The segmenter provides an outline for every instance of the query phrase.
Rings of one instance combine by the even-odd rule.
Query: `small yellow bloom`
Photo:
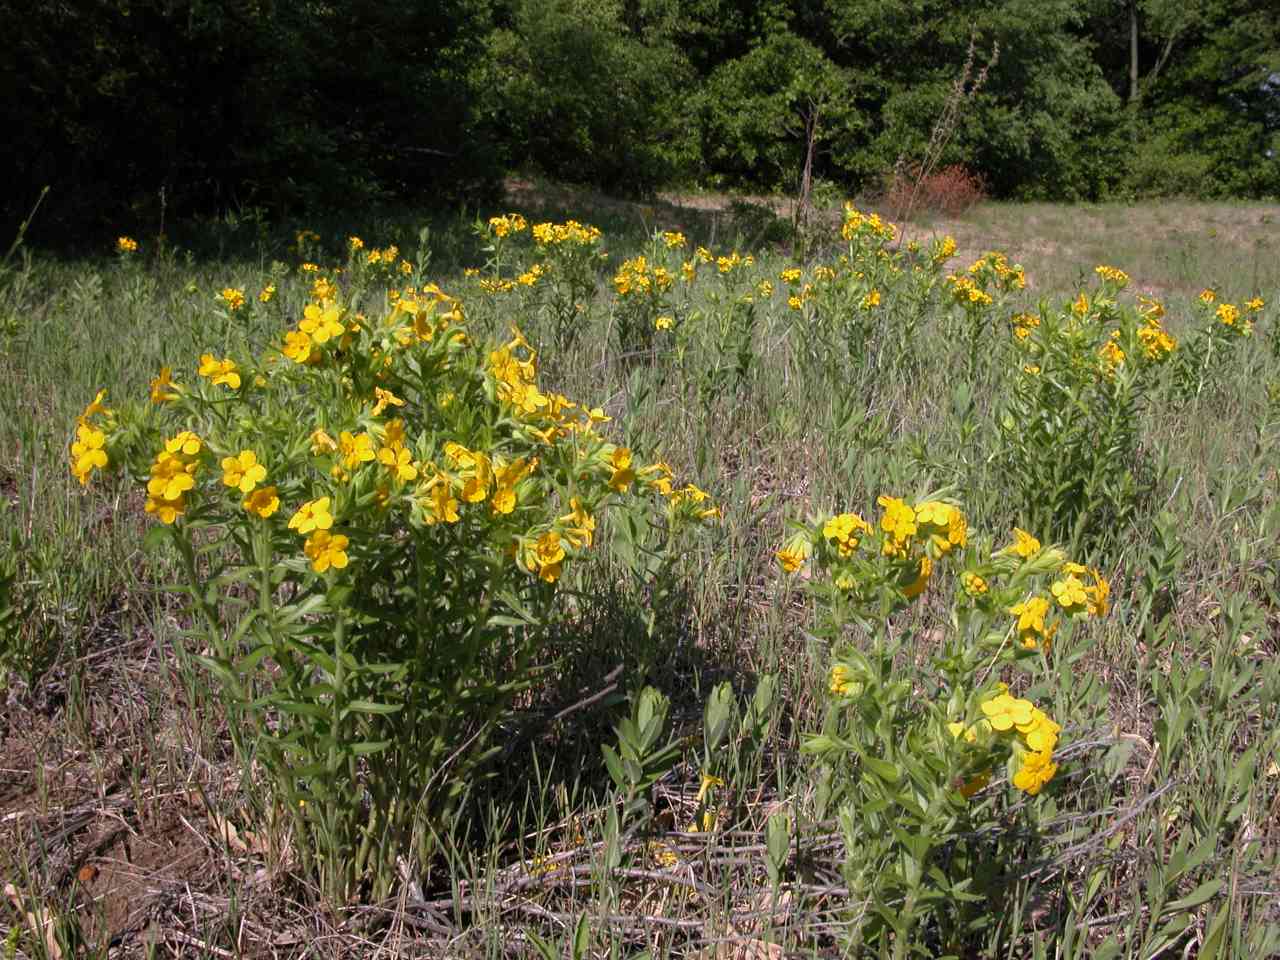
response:
[[[280,504],[277,487],[273,486],[255,488],[242,502],[242,506],[247,512],[255,514],[264,519],[269,517],[276,512]]]
[[[288,525],[289,529],[295,530],[300,534],[305,535],[317,530],[327,530],[333,525],[333,518],[330,510],[331,498],[326,496],[303,504],[291,518]]]
[[[223,289],[219,295],[219,297],[226,305],[229,310],[234,312],[242,308],[245,303],[245,296],[243,288],[232,288],[228,287]]]
[[[350,541],[345,535],[331,533],[324,529],[317,529],[304,543],[304,552],[311,561],[312,569],[318,573],[323,573],[330,568],[341,569],[348,565],[348,557],[345,551]]]
[[[227,486],[236,488],[242,493],[249,494],[266,476],[266,468],[258,462],[255,452],[245,449],[235,456],[222,459],[223,483]]]
[[[129,236],[120,236],[116,242],[116,251],[122,254],[129,254],[138,251],[138,242]]]
[[[229,359],[218,360],[210,353],[201,354],[198,374],[211,380],[213,385],[225,385],[234,390],[239,389],[241,385],[241,378],[235,363]]]

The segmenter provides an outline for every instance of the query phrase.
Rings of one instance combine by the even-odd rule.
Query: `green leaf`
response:
[[[392,744],[393,740],[385,740],[381,741],[363,741],[350,744],[348,749],[352,755],[359,756],[373,755],[382,752]]]
[[[1206,902],[1217,894],[1225,882],[1221,878],[1207,881],[1198,886],[1191,894],[1184,898],[1169,904],[1167,909],[1171,911],[1182,911],[1191,910]]]
[[[403,708],[404,704],[384,704],[363,700],[352,700],[347,703],[342,712],[343,718],[350,713],[376,714],[381,715],[388,715],[400,712]]]

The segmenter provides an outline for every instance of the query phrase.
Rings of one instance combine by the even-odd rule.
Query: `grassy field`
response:
[[[788,225],[771,202],[672,196],[641,206],[549,187],[513,184],[510,208],[534,223],[574,218],[602,229],[582,267],[568,268],[516,230],[497,247],[472,213],[422,224],[407,214],[310,225],[316,242],[253,217],[225,218],[131,252],[69,260],[18,250],[0,273],[0,674],[5,690],[0,719],[0,956],[569,956],[767,958],[790,956],[1259,957],[1280,954],[1280,206],[1174,203],[1127,206],[981,205],[956,220],[922,218],[852,253],[839,209],[822,212],[807,259],[796,261]],[[199,637],[176,551],[154,540],[144,481],[98,475],[84,488],[67,469],[78,414],[105,387],[107,406],[147,405],[149,383],[163,365],[194,384],[199,357],[269,353],[315,298],[315,276],[355,283],[351,234],[372,249],[398,245],[396,266],[363,293],[370,313],[404,282],[398,264],[461,299],[472,339],[506,342],[515,323],[538,349],[541,383],[611,417],[602,434],[704,490],[723,513],[655,562],[640,513],[613,512],[559,580],[544,666],[492,732],[499,747],[433,840],[429,862],[401,856],[390,885],[364,879],[336,903],[273,810],[270,788],[217,681],[196,659],[217,644]],[[1110,582],[1109,612],[1064,605],[1061,632],[1015,663],[1006,643],[981,670],[939,664],[978,615],[958,583],[960,570],[991,572],[1015,525],[1051,542]],[[834,586],[841,560],[813,534],[813,557],[789,575],[778,560],[803,523],[854,510],[878,527],[880,496],[953,501],[967,519],[968,542],[934,552],[919,596],[898,582],[878,617],[858,613]],[[1015,788],[1001,768],[970,798],[948,779],[968,760],[927,732],[964,714],[929,709],[963,688],[971,711],[998,678],[1057,721],[1056,772],[1037,796]],[[1177,348],[1140,372],[1136,339],[1118,368],[1105,357],[1108,330],[1151,314],[1136,296],[1158,299]],[[626,789],[601,752],[629,748],[617,724],[647,703],[650,686],[670,703]],[[914,876],[910,837],[886,841],[896,803],[937,839]],[[964,300],[951,280],[991,250],[987,303]],[[1052,355],[1018,352],[1062,331],[1063,389],[1049,392]],[[853,689],[837,682],[862,651],[889,671]],[[893,698],[894,721],[875,734],[854,729]],[[1131,275],[1123,291],[1094,274],[1102,263]],[[642,268],[653,296],[619,291]],[[930,253],[949,235],[957,248],[934,268]],[[548,271],[525,285],[518,278],[541,255]],[[671,269],[670,292],[657,296],[656,264]],[[1102,337],[1085,343],[1072,317]]]

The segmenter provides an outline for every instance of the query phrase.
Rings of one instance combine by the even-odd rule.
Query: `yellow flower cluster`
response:
[[[774,554],[784,573],[795,573],[816,552],[824,569],[830,574],[837,588],[848,591],[868,587],[877,575],[856,557],[859,546],[868,538],[878,538],[878,554],[890,559],[892,584],[909,600],[926,590],[936,563],[967,543],[967,521],[957,507],[945,501],[929,499],[913,506],[904,500],[886,495],[877,499],[882,511],[878,530],[856,512],[841,513],[800,531]]]
[[[527,222],[524,217],[517,213],[511,213],[506,215],[491,217],[488,222],[491,231],[497,238],[503,238],[513,233],[519,233],[527,229]]]
[[[866,214],[860,211],[850,202],[846,202],[844,209],[844,216],[841,232],[842,238],[851,242],[861,237],[868,237],[880,242],[892,242],[896,236],[896,230],[892,224],[884,221],[875,213]]]
[[[678,231],[664,231],[661,235],[663,242],[668,249],[681,249],[686,245],[687,241],[684,234]]]
[[[1018,767],[1012,778],[1013,786],[1034,797],[1051,780],[1058,768],[1052,757],[1062,727],[1028,700],[1011,697],[1006,688],[981,704],[986,724],[998,734],[1009,734],[1015,738],[1014,753]]]
[[[146,512],[155,515],[165,524],[172,524],[186,509],[186,495],[195,485],[195,477],[201,463],[203,447],[203,441],[191,431],[183,431],[167,441],[152,463],[147,488]]]
[[[136,252],[139,246],[136,240],[128,236],[120,236],[116,242],[116,249],[118,253],[125,254],[130,254]]]
[[[229,287],[223,289],[218,297],[226,306],[228,310],[234,312],[242,308],[245,303],[245,294],[243,288],[233,288]]]
[[[546,222],[535,225],[531,230],[535,242],[539,247],[566,245],[586,247],[596,244],[602,237],[601,231],[594,226],[582,224],[574,220],[569,220],[561,224]]]
[[[944,279],[951,287],[952,296],[957,303],[966,306],[989,306],[993,301],[991,295],[981,289],[975,281],[969,277],[955,274],[950,274]]]
[[[236,363],[230,359],[217,360],[210,352],[201,355],[198,371],[200,376],[211,380],[212,385],[224,385],[233,390],[238,390],[241,385],[241,379]]]
[[[618,294],[624,297],[632,295],[643,296],[653,293],[661,293],[669,290],[674,281],[674,275],[662,265],[650,265],[644,255],[624,261],[613,280],[613,285]]]
[[[70,471],[82,486],[86,486],[94,470],[104,470],[108,465],[108,456],[105,449],[106,439],[106,431],[93,426],[92,418],[97,415],[102,415],[110,420],[111,412],[102,404],[107,390],[100,390],[93,401],[87,406],[78,419],[76,434],[70,449]]]
[[[1109,282],[1118,288],[1123,288],[1129,284],[1130,278],[1128,274],[1117,268],[1106,265],[1100,265],[1095,268],[1095,273],[1105,281]]]

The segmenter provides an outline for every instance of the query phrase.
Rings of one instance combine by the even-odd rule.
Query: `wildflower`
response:
[[[266,468],[258,462],[255,452],[245,449],[235,456],[224,458],[221,463],[223,470],[223,483],[227,486],[236,488],[242,493],[249,494],[266,476]]]
[[[1057,764],[1053,762],[1049,753],[1031,752],[1025,755],[1021,766],[1012,780],[1014,786],[1032,796],[1036,796],[1055,774],[1057,770]]]
[[[976,573],[971,571],[965,571],[960,578],[962,589],[971,597],[977,598],[989,593],[989,584],[983,577]]]
[[[264,519],[268,518],[276,512],[280,504],[277,487],[273,486],[257,487],[242,501],[242,505],[245,510]]]
[[[1054,581],[1051,585],[1050,591],[1057,603],[1066,613],[1070,614],[1084,611],[1088,603],[1088,597],[1085,590],[1085,586],[1075,574],[1071,573],[1060,580]]]
[[[881,301],[881,295],[877,289],[872,289],[861,300],[860,305],[863,310],[870,310],[880,305]]]
[[[412,453],[408,448],[401,446],[383,446],[378,452],[377,457],[378,461],[389,470],[395,482],[400,483],[410,482],[417,478],[417,470],[412,461]]]
[[[1026,559],[1041,551],[1041,544],[1039,540],[1025,531],[1015,527],[1013,531],[1014,543],[1003,549],[1000,553],[1010,553]]]
[[[1018,638],[1024,648],[1034,649],[1038,646],[1048,647],[1057,628],[1056,622],[1046,626],[1045,618],[1050,608],[1050,600],[1039,596],[1034,596],[1009,608],[1008,612],[1017,618],[1016,628],[1018,632]]]
[[[1103,279],[1112,283],[1121,288],[1127,286],[1130,281],[1130,277],[1125,272],[1114,267],[1103,265],[1095,267],[1095,273]]]
[[[757,286],[757,292],[760,297],[766,299],[772,297],[773,293],[773,284],[768,280],[761,280]]]
[[[363,240],[359,236],[352,235],[348,239],[349,248],[353,251],[358,251],[364,248],[365,245]]]
[[[618,493],[625,493],[637,477],[632,466],[632,455],[630,449],[625,447],[616,447],[610,457],[609,461],[612,468],[612,473],[607,484]]]
[[[789,574],[798,571],[808,557],[808,551],[800,544],[790,544],[774,554],[783,571]]]
[[[881,528],[890,535],[892,542],[886,541],[884,548],[886,553],[895,553],[900,551],[905,544],[918,530],[917,518],[914,510],[901,499],[881,495],[876,502],[885,509],[880,522]]]
[[[116,242],[116,249],[118,253],[125,254],[131,254],[138,250],[138,242],[129,236],[120,236]]]
[[[265,304],[271,301],[274,297],[277,291],[275,283],[269,283],[259,292],[258,297],[259,301]]]
[[[553,583],[558,579],[562,571],[562,565],[565,554],[559,534],[553,530],[548,530],[525,547],[525,562],[529,570],[546,582]]]
[[[933,547],[942,555],[946,555],[955,547],[964,547],[967,542],[967,522],[960,510],[949,504],[939,501],[928,501],[915,507],[917,523],[922,527]]]
[[[218,296],[232,313],[244,307],[245,302],[245,297],[243,288],[232,288],[228,287],[223,289]]]
[[[1104,373],[1114,378],[1115,370],[1125,362],[1125,354],[1116,341],[1114,334],[1098,351]]]
[[[307,305],[304,310],[304,318],[298,325],[301,331],[311,337],[315,343],[322,344],[333,338],[341,336],[345,330],[340,320],[341,310],[330,301],[321,304],[313,303]]]
[[[147,488],[148,497],[145,507],[145,512],[157,515],[165,524],[172,524],[186,508],[186,493],[195,486],[195,474],[199,466],[198,457],[202,449],[202,441],[192,432],[184,431],[167,441],[152,463]]]
[[[338,449],[338,444],[322,429],[318,428],[310,434],[311,448],[312,454],[318,456],[336,452]]]
[[[330,511],[331,500],[328,496],[306,502],[294,513],[289,522],[288,527],[302,535],[306,535],[316,530],[328,530],[333,525],[333,517]]]
[[[1006,692],[1002,692],[981,703],[981,709],[990,726],[998,732],[1006,732],[1011,730],[1017,725],[1026,725],[1032,722],[1034,707],[1030,701],[1012,697]]]
[[[665,231],[662,235],[662,239],[668,249],[676,249],[683,248],[686,244],[686,239],[683,233],[678,231]]]
[[[923,554],[919,560],[917,576],[915,580],[903,587],[903,595],[911,600],[922,593],[929,581],[933,567],[932,558],[927,554]]]
[[[405,401],[397,396],[392,392],[379,387],[375,387],[374,392],[376,401],[372,411],[372,416],[379,416],[385,409],[389,405],[400,407],[405,406]]]
[[[1216,293],[1211,289],[1206,288],[1200,293],[1198,297],[1200,301],[1206,304],[1213,304],[1216,300]]]
[[[199,375],[210,379],[213,385],[225,385],[234,390],[241,387],[241,379],[235,363],[229,359],[217,360],[210,352],[201,355],[198,371]]]
[[[71,446],[71,472],[82,486],[86,486],[93,471],[105,469],[108,464],[108,458],[104,448],[106,438],[103,432],[83,421],[77,425],[76,439]]]
[[[304,553],[311,561],[312,569],[318,573],[323,573],[330,568],[341,569],[348,565],[348,557],[345,551],[349,543],[348,537],[340,534],[331,534],[328,530],[318,528],[304,543]]]
[[[845,557],[850,556],[860,543],[860,534],[869,534],[873,532],[871,526],[857,513],[843,513],[829,519],[823,526],[823,536],[836,545],[840,556]]]
[[[596,522],[594,518],[586,510],[578,498],[574,497],[570,501],[571,512],[559,518],[559,522],[567,525],[566,537],[574,547],[588,547],[592,545]]]
[[[82,412],[77,420],[82,423],[87,423],[94,416],[98,414],[106,414],[110,412],[103,402],[107,393],[107,389],[102,389],[97,392],[93,401],[90,402]]]
[[[1110,584],[1096,569],[1092,569],[1093,584],[1084,588],[1087,596],[1087,611],[1090,616],[1099,617],[1106,616],[1109,611]]]
[[[669,315],[663,315],[655,318],[654,324],[656,329],[661,330],[668,330],[672,328],[675,319]]]
[[[1227,303],[1221,303],[1216,310],[1216,317],[1225,325],[1233,328],[1239,316],[1239,311],[1234,305]]]
[[[1257,297],[1245,302],[1244,306],[1247,311],[1252,312],[1256,312],[1262,310],[1265,305],[1264,301],[1261,297]]]
[[[373,446],[373,437],[367,432],[354,435],[347,431],[342,431],[339,436],[338,446],[345,468],[354,469],[362,463],[373,461],[376,456]]]

